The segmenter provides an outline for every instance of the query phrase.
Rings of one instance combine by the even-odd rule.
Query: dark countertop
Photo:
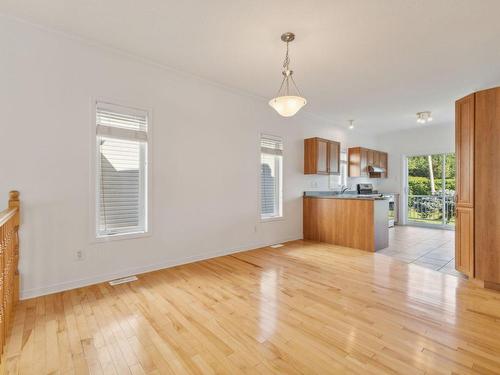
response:
[[[388,199],[383,197],[365,196],[360,196],[355,192],[346,192],[342,194],[338,192],[332,191],[305,191],[303,196],[306,197],[324,199],[339,199],[362,200],[385,200]]]

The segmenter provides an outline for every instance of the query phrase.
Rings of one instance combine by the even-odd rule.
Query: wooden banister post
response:
[[[5,345],[6,336],[9,332],[16,305],[19,297],[19,274],[18,270],[19,250],[20,201],[18,191],[11,191],[9,194],[8,208],[0,212],[0,374],[4,372],[4,362],[2,356]]]
[[[9,194],[8,208],[17,208],[18,210],[16,217],[17,215],[17,225],[19,225],[20,208],[20,204],[19,195],[20,195],[19,191],[10,191]]]
[[[17,211],[14,218],[15,231],[14,254],[14,265],[15,263],[13,282],[13,304],[15,305],[19,299],[19,289],[20,285],[19,280],[19,272],[18,268],[19,258],[19,237],[20,213],[20,204],[19,195],[20,195],[19,191],[14,190],[9,192],[9,197],[8,206],[10,209],[17,208]]]

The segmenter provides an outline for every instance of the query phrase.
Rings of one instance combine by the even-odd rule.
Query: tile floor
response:
[[[438,229],[409,226],[396,226],[389,229],[389,247],[378,252],[398,259],[402,261],[456,276],[462,276],[454,268],[454,258],[455,254],[454,245],[454,231]]]

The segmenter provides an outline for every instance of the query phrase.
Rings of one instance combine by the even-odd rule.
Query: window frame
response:
[[[119,100],[99,97],[92,97],[90,107],[90,142],[91,146],[90,165],[90,181],[89,188],[90,192],[89,213],[89,237],[91,243],[95,243],[138,238],[147,237],[151,236],[152,232],[152,183],[152,153],[153,148],[152,144],[153,136],[153,111],[151,107],[144,106],[140,106]],[[146,147],[141,147],[141,153],[145,151],[144,160],[145,166],[144,168],[145,178],[141,178],[140,189],[145,193],[145,202],[141,207],[145,212],[140,216],[140,220],[145,220],[145,232],[128,232],[99,236],[97,230],[98,217],[99,213],[98,204],[99,200],[98,191],[98,178],[99,172],[98,167],[99,155],[98,140],[99,136],[96,131],[96,120],[97,106],[99,103],[108,104],[121,107],[129,108],[133,110],[143,111],[147,113],[148,123]]]
[[[259,183],[258,187],[259,195],[258,193],[259,199],[258,203],[259,205],[259,216],[260,222],[264,223],[266,222],[281,221],[285,220],[284,199],[284,166],[285,150],[284,141],[283,137],[275,135],[268,133],[260,133],[258,145],[259,145],[259,165],[258,163],[259,171]],[[279,183],[277,189],[278,201],[274,203],[276,204],[277,202],[279,214],[276,216],[263,216],[262,211],[262,180],[261,176],[262,162],[262,148],[261,143],[263,138],[274,139],[281,142],[283,148],[282,153],[280,157],[279,176]],[[275,161],[276,164],[276,158]]]

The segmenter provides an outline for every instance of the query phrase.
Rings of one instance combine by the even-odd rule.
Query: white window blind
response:
[[[97,103],[96,110],[96,138],[97,142],[96,189],[97,193],[96,206],[96,231],[97,237],[134,233],[143,233],[147,231],[147,196],[146,192],[147,172],[146,166],[148,138],[148,112],[104,103]]]
[[[281,138],[267,135],[261,135],[261,175],[260,179],[261,187],[261,218],[264,219],[282,217],[282,175],[283,153],[283,143]]]

